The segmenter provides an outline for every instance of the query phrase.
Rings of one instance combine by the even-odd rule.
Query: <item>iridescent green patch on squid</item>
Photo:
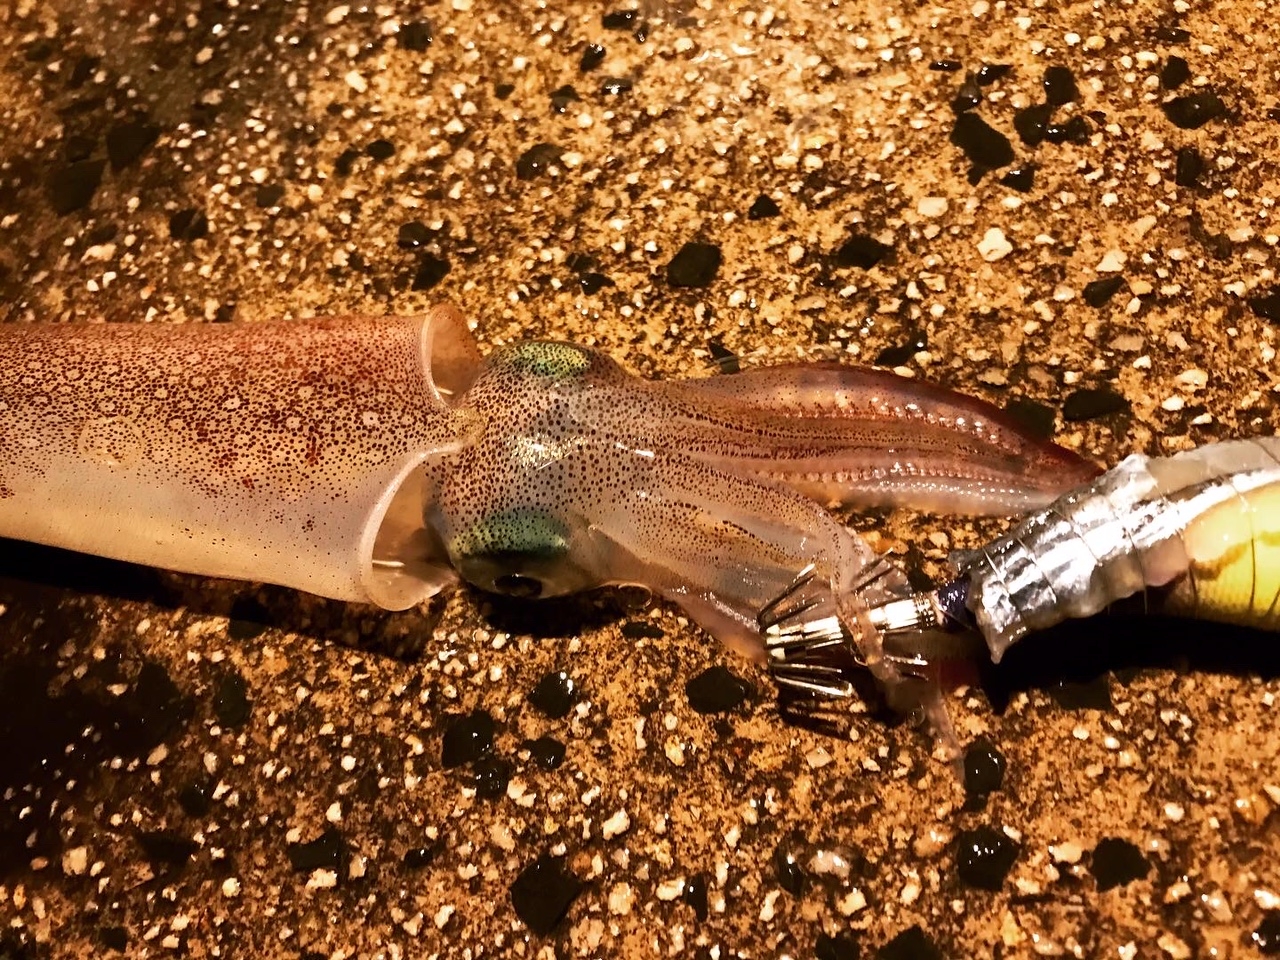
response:
[[[513,596],[530,597],[549,595],[548,586],[563,593],[556,582],[575,567],[567,562],[570,551],[570,532],[566,524],[543,510],[531,508],[516,508],[492,514],[452,538],[447,546],[451,561],[466,580],[485,589]]]
[[[557,342],[534,341],[511,346],[504,351],[503,359],[508,365],[523,372],[557,381],[571,379],[581,375],[591,366],[592,356],[590,352],[572,344]]]

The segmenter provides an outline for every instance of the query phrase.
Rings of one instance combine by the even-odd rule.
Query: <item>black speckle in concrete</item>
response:
[[[410,250],[416,250],[429,242],[432,238],[431,233],[425,225],[417,221],[411,221],[403,224],[397,229],[397,244],[401,249]]]
[[[759,194],[754,200],[747,213],[748,219],[753,221],[777,217],[780,213],[780,208],[774,200],[765,194]]]
[[[1012,71],[1012,66],[1008,64],[983,64],[974,75],[978,85],[985,87],[1008,75]]]
[[[106,138],[107,155],[113,170],[120,170],[134,162],[159,138],[160,128],[141,119],[114,125],[107,131]]]
[[[1167,90],[1172,90],[1182,85],[1190,76],[1190,69],[1187,61],[1180,56],[1174,55],[1168,58],[1162,67],[1159,75],[1161,86]]]
[[[510,895],[516,915],[533,933],[544,936],[553,932],[581,891],[583,885],[558,859],[543,855],[523,869],[510,888]]]
[[[68,136],[64,142],[63,151],[65,159],[70,163],[76,162],[87,159],[91,156],[95,146],[94,140],[86,136],[72,134]]]
[[[1072,102],[1078,99],[1078,88],[1072,71],[1067,67],[1060,65],[1054,65],[1046,68],[1043,79],[1043,86],[1048,104],[1056,106],[1061,106]]]
[[[334,173],[336,177],[343,178],[349,176],[355,163],[361,156],[360,152],[352,148],[347,148],[336,159],[334,165]]]
[[[1024,164],[1005,173],[1000,179],[1001,184],[1023,193],[1030,191],[1034,185],[1035,166],[1031,164]]]
[[[1007,166],[1015,160],[1013,148],[1007,137],[993,128],[973,112],[967,112],[958,115],[949,139],[952,144],[961,148],[971,163],[982,170],[991,170]]]
[[[535,740],[527,741],[523,747],[529,751],[531,761],[544,770],[555,770],[562,764],[566,754],[566,745],[552,736],[544,736]]]
[[[516,161],[516,174],[518,179],[525,181],[532,180],[558,162],[563,153],[563,149],[554,144],[544,142],[535,145],[524,152]]]
[[[209,232],[209,225],[207,217],[203,212],[193,208],[185,208],[172,214],[169,221],[169,231],[171,239],[188,242],[206,238]]]
[[[1017,858],[1019,850],[1018,844],[1005,834],[987,826],[981,826],[975,829],[962,832],[957,839],[956,868],[961,881],[971,887],[994,892],[1000,890],[1008,873]]]
[[[963,65],[961,61],[953,59],[938,59],[930,62],[928,66],[928,70],[939,72],[957,72],[962,69]]]
[[[177,797],[179,805],[187,815],[196,818],[206,816],[212,806],[213,794],[217,783],[208,777],[188,784],[180,789]]]
[[[180,868],[190,861],[199,848],[198,844],[190,838],[171,831],[140,832],[136,838],[146,860],[154,867]]]
[[[449,273],[451,266],[447,259],[424,253],[419,259],[411,285],[411,289],[415,291],[426,291],[433,288]]]
[[[336,827],[328,826],[320,836],[309,842],[287,844],[287,855],[293,870],[302,873],[310,873],[318,869],[326,869],[336,871],[341,878],[347,857],[347,844],[341,832]]]
[[[581,97],[572,85],[566,84],[551,92],[550,101],[552,112],[556,114],[564,114],[574,102],[580,102]]]
[[[1087,283],[1083,289],[1082,296],[1086,304],[1097,309],[1104,305],[1126,284],[1123,275],[1118,275],[1109,276]]]
[[[605,95],[619,95],[630,91],[633,87],[633,82],[629,78],[619,77],[605,78],[600,85],[600,92]]]
[[[691,906],[696,918],[701,922],[705,922],[708,916],[708,887],[705,875],[700,873],[692,876],[686,880],[682,896],[683,901]]]
[[[1280,956],[1280,910],[1266,911],[1260,924],[1254,929],[1250,935],[1251,942],[1263,956]]]
[[[500,101],[504,101],[509,98],[515,89],[515,85],[508,82],[500,82],[495,84],[494,89],[494,95]]]
[[[1168,26],[1158,26],[1154,32],[1155,39],[1170,44],[1182,45],[1189,42],[1191,35],[1189,31],[1183,28]]]
[[[579,70],[582,72],[588,72],[597,68],[603,61],[606,55],[606,49],[603,45],[592,43],[587,45],[582,54],[579,64]]]
[[[690,288],[704,288],[712,282],[721,264],[722,256],[719,246],[713,244],[698,242],[685,243],[667,265],[666,271],[668,284],[673,287]]]
[[[438,852],[438,847],[433,845],[412,848],[406,851],[402,858],[402,863],[407,869],[414,870],[422,869],[430,865],[434,860]]]
[[[563,718],[572,708],[578,698],[579,691],[576,682],[564,671],[552,671],[543,675],[528,697],[528,701],[538,710],[546,716],[552,718]]]
[[[1055,413],[1052,408],[1042,403],[1026,398],[1013,398],[1004,406],[1004,411],[1026,431],[1037,438],[1047,440],[1052,438],[1055,427]]]
[[[714,714],[732,711],[746,701],[753,691],[751,685],[724,667],[718,665],[705,670],[686,682],[686,693],[691,707],[700,714]]]
[[[105,161],[85,159],[56,169],[49,177],[46,186],[47,194],[53,210],[61,216],[83,208],[89,204],[100,184],[105,167]]]
[[[1199,186],[1199,181],[1205,167],[1203,159],[1199,151],[1194,146],[1184,146],[1177,151],[1175,163],[1175,175],[1174,180],[1176,185],[1189,188]]]
[[[162,665],[147,660],[140,669],[132,694],[132,705],[136,713],[135,745],[137,753],[150,750],[174,734],[192,718],[194,712],[191,700],[183,695]]]
[[[816,940],[814,952],[815,960],[859,960],[861,955],[859,943],[852,933],[842,933],[832,936],[825,933],[819,934]]]
[[[1255,314],[1264,319],[1274,323],[1280,323],[1280,288],[1274,288],[1266,293],[1248,298],[1248,305]]]
[[[434,38],[433,28],[430,21],[424,19],[402,24],[397,35],[398,44],[408,50],[415,52],[423,52],[430,46]]]
[[[1094,419],[1128,410],[1129,406],[1128,400],[1114,390],[1104,388],[1081,388],[1068,395],[1063,405],[1063,418],[1070,422],[1076,422]]]
[[[99,934],[99,943],[107,949],[123,953],[128,947],[128,935],[125,927],[115,926],[100,927]]]
[[[1106,891],[1145,877],[1150,872],[1151,866],[1137,846],[1125,840],[1117,838],[1105,838],[1099,841],[1092,854],[1090,868],[1097,881],[1099,891]]]
[[[966,749],[963,763],[965,792],[972,798],[983,798],[1001,789],[1007,765],[1005,758],[1001,752],[986,739],[978,739]]]
[[[912,359],[914,355],[928,347],[928,339],[926,331],[920,330],[909,333],[907,341],[897,345],[883,349],[876,357],[874,361],[875,365],[893,367],[904,365]]]
[[[711,338],[707,343],[707,347],[711,355],[711,360],[718,371],[723,374],[732,374],[740,371],[740,358],[732,351],[728,349],[716,338]]]
[[[380,138],[369,143],[365,148],[366,155],[377,162],[383,162],[390,159],[395,156],[396,150],[395,145],[390,141],[384,138]]]
[[[952,100],[951,105],[954,112],[958,114],[974,109],[982,103],[983,98],[981,89],[974,74],[970,73],[961,85]]]
[[[476,791],[477,797],[488,800],[497,799],[505,796],[511,776],[512,768],[510,762],[501,758],[488,756],[475,761],[470,769],[471,785]]]
[[[1047,688],[1046,692],[1062,708],[1068,710],[1090,710],[1111,711],[1113,707],[1110,679],[1104,674],[1090,680],[1080,681],[1060,680]]]
[[[252,704],[247,695],[247,686],[243,677],[233,669],[227,669],[219,679],[213,695],[213,707],[215,719],[221,726],[232,729],[238,728],[248,721],[252,711]]]
[[[229,612],[229,620],[227,631],[229,637],[238,642],[253,640],[269,629],[267,622],[269,615],[268,611],[262,603],[253,597],[243,597],[234,601]]]
[[[605,287],[611,287],[615,285],[613,280],[605,275],[597,272],[587,272],[578,277],[578,281],[580,288],[585,295],[593,295]]]
[[[633,620],[623,624],[620,629],[622,635],[628,639],[659,639],[666,635],[660,626],[647,620]]]
[[[943,960],[943,954],[936,944],[927,935],[918,924],[903,931],[876,952],[876,960]]]
[[[257,207],[264,209],[277,206],[283,198],[285,193],[285,188],[279,184],[263,184],[258,186],[255,192],[255,203]]]
[[[443,734],[441,763],[444,768],[452,768],[478,760],[492,751],[495,726],[492,717],[485,711],[477,710],[468,714],[454,717]]]
[[[1165,103],[1162,108],[1167,118],[1176,126],[1182,129],[1197,129],[1212,120],[1226,116],[1226,107],[1222,100],[1209,90],[1203,90],[1192,94],[1177,97]]]
[[[775,873],[779,886],[792,895],[798,897],[803,894],[806,881],[806,876],[798,860],[799,843],[789,838],[781,841],[775,849],[772,859]]]
[[[1055,108],[1051,104],[1043,103],[1027,107],[1017,112],[1014,117],[1014,129],[1024,144],[1034,147],[1041,143],[1045,137],[1045,132],[1051,120]]]
[[[601,21],[603,29],[624,31],[631,30],[636,23],[638,11],[631,9],[608,12],[604,14]]]
[[[1071,143],[1084,144],[1089,141],[1091,134],[1091,129],[1087,120],[1083,116],[1077,115],[1070,118],[1064,123],[1051,123],[1044,129],[1044,139],[1048,142],[1055,144]]]
[[[843,243],[833,254],[834,265],[841,268],[852,267],[868,269],[880,263],[890,251],[890,247],[871,237],[861,234],[855,234]]]

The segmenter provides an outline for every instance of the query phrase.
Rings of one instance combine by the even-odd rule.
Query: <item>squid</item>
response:
[[[1063,490],[1095,476],[1095,466],[1061,447],[1032,438],[985,402],[881,371],[829,363],[787,364],[703,379],[653,381],[637,378],[597,349],[550,341],[518,342],[482,356],[460,312],[444,304],[419,317],[331,317],[292,322],[212,324],[5,324],[0,337],[0,535],[191,574],[272,583],[335,599],[406,610],[459,580],[496,593],[536,599],[612,584],[638,584],[682,607],[705,631],[752,656],[764,654],[755,614],[807,564],[867,607],[902,584],[866,580],[876,561],[866,542],[833,518],[829,506],[911,505],[925,510],[1004,515],[1042,508]]]

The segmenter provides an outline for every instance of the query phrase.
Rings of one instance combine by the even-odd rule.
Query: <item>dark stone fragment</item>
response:
[[[497,100],[504,101],[509,98],[515,89],[514,84],[504,82],[495,84],[494,91]]]
[[[209,230],[209,225],[206,214],[194,208],[186,208],[173,213],[169,220],[169,232],[172,239],[182,241],[195,241],[207,237]]]
[[[505,796],[511,776],[511,764],[505,759],[489,756],[476,761],[471,768],[472,785],[476,791],[477,798],[489,800],[498,799]]]
[[[416,870],[424,868],[432,863],[436,856],[438,848],[434,846],[424,846],[407,850],[402,858],[402,863],[407,869]]]
[[[1034,147],[1040,144],[1044,138],[1046,128],[1051,120],[1055,107],[1047,103],[1031,105],[1016,113],[1014,119],[1014,126],[1015,130],[1024,144]]]
[[[100,184],[106,161],[85,159],[55,170],[48,179],[47,190],[50,203],[56,214],[63,215],[78,210],[88,205]]]
[[[1220,118],[1226,115],[1225,103],[1211,91],[1203,90],[1192,94],[1176,97],[1161,106],[1166,116],[1175,126],[1184,129],[1197,129],[1214,119]]]
[[[336,828],[330,825],[317,839],[303,843],[288,843],[286,850],[292,869],[297,872],[309,874],[318,869],[327,869],[335,871],[340,877],[347,858],[347,845],[342,833]]]
[[[30,62],[41,62],[47,59],[52,55],[54,48],[52,41],[42,36],[30,44],[24,49],[23,54],[26,60]]]
[[[558,859],[543,855],[523,869],[510,888],[511,901],[517,916],[534,934],[544,936],[553,932],[581,891],[583,885]]]
[[[89,158],[94,150],[95,142],[88,137],[74,134],[67,137],[63,146],[65,159],[71,164]]]
[[[1037,438],[1047,440],[1052,438],[1055,427],[1055,414],[1053,409],[1042,403],[1026,398],[1013,398],[1004,406],[1004,412],[1012,419],[1027,433]]]
[[[193,714],[192,703],[173,682],[163,665],[148,660],[143,665],[134,684],[132,700],[136,715],[138,741],[136,745],[139,751],[151,749],[178,731]]]
[[[589,272],[581,275],[578,282],[583,293],[587,295],[592,295],[596,293],[605,286],[615,286],[614,282],[608,277],[603,274],[596,272]]]
[[[787,892],[796,897],[800,897],[803,893],[806,881],[806,876],[796,857],[796,845],[791,840],[785,839],[775,849],[772,859],[775,872],[779,885]]]
[[[564,114],[572,102],[579,102],[581,98],[573,86],[566,84],[553,91],[550,98],[552,111],[557,114]]]
[[[1103,838],[1096,846],[1091,857],[1090,869],[1097,881],[1099,892],[1106,891],[1145,877],[1151,871],[1151,866],[1138,847],[1126,840],[1118,838]]]
[[[243,597],[234,601],[229,612],[228,635],[232,640],[243,641],[255,639],[268,629],[267,621],[270,616],[265,606],[254,597]]]
[[[620,629],[623,636],[629,639],[660,639],[665,635],[663,630],[655,624],[647,620],[633,620],[623,624]]]
[[[402,24],[397,35],[399,45],[410,51],[423,52],[430,46],[434,38],[433,28],[430,20],[420,20]]]
[[[160,128],[143,120],[137,120],[115,125],[108,130],[105,138],[108,157],[113,170],[120,170],[137,160],[159,137]]]
[[[105,948],[119,952],[124,952],[128,946],[128,935],[125,927],[115,926],[108,926],[100,929],[98,935],[99,941]]]
[[[1106,304],[1125,284],[1124,276],[1118,275],[1112,275],[1086,284],[1082,294],[1084,301],[1091,307],[1098,308]]]
[[[258,186],[255,195],[255,204],[260,208],[265,209],[278,206],[285,193],[284,185],[277,184],[263,184]]]
[[[1012,72],[1012,66],[1008,64],[983,64],[978,70],[975,75],[976,80],[980,86],[988,86]]]
[[[859,960],[861,955],[859,943],[853,935],[848,933],[843,933],[832,936],[825,933],[820,933],[817,938],[814,952],[815,960]]]
[[[869,269],[882,261],[885,256],[890,252],[891,248],[871,237],[861,234],[854,234],[838,248],[833,257],[835,265],[842,268],[853,267]]]
[[[249,719],[252,709],[252,704],[247,695],[247,686],[243,677],[231,667],[221,677],[213,694],[213,707],[215,719],[223,727],[234,729],[240,727]]]
[[[707,921],[708,913],[708,887],[705,875],[700,873],[692,876],[686,881],[682,895],[682,899],[691,906],[696,918],[701,922]]]
[[[186,864],[194,855],[198,849],[198,845],[194,840],[171,831],[152,831],[139,833],[137,839],[147,861],[154,866],[169,867],[180,867]]]
[[[735,675],[724,666],[715,666],[705,670],[686,682],[686,694],[692,708],[700,714],[714,714],[732,711],[743,703],[751,694],[753,690],[749,683]]]
[[[961,148],[972,164],[987,170],[996,169],[1011,164],[1014,159],[1013,148],[1007,137],[997,131],[974,113],[966,112],[957,117],[950,138],[952,144]]]
[[[1198,150],[1190,145],[1179,149],[1176,155],[1175,170],[1175,184],[1182,187],[1195,187],[1199,185],[1199,179],[1204,170],[1205,164]]]
[[[969,73],[953,98],[951,105],[954,112],[960,114],[977,107],[982,103],[982,93],[974,74]]]
[[[68,75],[67,85],[68,89],[77,89],[82,86],[91,78],[100,64],[100,58],[86,55],[78,58]]]
[[[533,179],[542,173],[550,166],[558,162],[563,152],[561,148],[551,143],[539,143],[525,151],[516,161],[516,171],[518,179],[526,181]]]
[[[985,797],[1001,788],[1007,765],[1006,759],[1000,751],[986,739],[980,739],[970,744],[966,750],[963,763],[965,792],[971,797]]]
[[[1280,108],[1268,108],[1266,115],[1268,119],[1274,122],[1280,121]]]
[[[576,683],[564,670],[545,673],[528,696],[529,703],[547,717],[557,719],[565,716],[572,708],[578,697],[579,691]]]
[[[1082,388],[1069,395],[1063,405],[1063,418],[1071,423],[1098,418],[1128,410],[1130,404],[1123,396],[1108,388]]]
[[[1232,243],[1225,233],[1212,233],[1205,226],[1202,217],[1199,212],[1193,212],[1188,219],[1189,232],[1192,238],[1206,249],[1208,253],[1216,259],[1222,261],[1230,261],[1232,254]]]
[[[628,78],[618,78],[617,77],[604,79],[600,86],[600,92],[605,95],[618,95],[630,91],[633,86],[633,82]]]
[[[638,43],[644,44],[647,40],[649,27],[646,23],[641,23],[632,34],[634,40]]]
[[[118,233],[118,227],[113,223],[108,222],[100,224],[90,231],[87,238],[91,244],[103,244],[112,241]]]
[[[876,953],[876,960],[943,960],[943,954],[937,946],[925,933],[919,925],[914,925],[896,936]]]
[[[874,361],[875,365],[894,367],[903,365],[910,361],[916,353],[926,349],[928,345],[928,338],[926,332],[918,331],[911,334],[905,343],[892,347],[886,348],[879,353]]]
[[[961,61],[952,59],[938,59],[930,62],[928,67],[931,71],[946,72],[957,72],[962,69],[962,65]]]
[[[544,736],[524,744],[525,749],[529,751],[531,759],[536,765],[545,770],[555,770],[562,764],[566,754],[566,745],[555,738],[548,736]]]
[[[360,152],[352,148],[348,148],[341,153],[336,160],[334,166],[334,172],[336,176],[345,178],[350,175],[355,162],[360,156]]]
[[[989,171],[988,169],[977,165],[973,165],[968,170],[966,176],[966,181],[972,186],[978,185]]]
[[[1188,42],[1190,38],[1190,33],[1187,29],[1165,26],[1160,26],[1155,31],[1155,39],[1172,44],[1184,44]]]
[[[233,319],[238,305],[234,302],[230,302],[219,305],[216,309],[211,322],[218,323],[228,323]],[[358,262],[358,254],[352,254],[352,260],[353,266]]]
[[[1113,707],[1110,682],[1106,674],[1090,680],[1084,681],[1075,681],[1061,680],[1051,685],[1046,691],[1059,706],[1067,710],[1088,710],[1111,711]]]
[[[443,735],[441,763],[444,768],[452,768],[480,759],[492,751],[495,726],[490,715],[481,709],[468,714],[454,717]]]
[[[602,16],[602,28],[610,30],[631,30],[637,19],[637,11],[633,9],[608,12]]]
[[[397,230],[397,244],[401,249],[410,250],[418,249],[430,241],[432,235],[425,225],[417,221],[412,221],[402,224]]]
[[[732,374],[740,371],[740,362],[737,355],[723,346],[718,339],[712,338],[707,344],[712,361],[720,372],[724,374]]]
[[[424,253],[419,260],[417,268],[410,288],[415,291],[425,291],[434,288],[450,271],[451,266],[448,260],[443,258]]]
[[[588,72],[598,67],[604,61],[606,54],[606,49],[602,44],[590,43],[584,50],[579,63],[579,68],[580,72]]]
[[[1091,129],[1086,119],[1077,114],[1062,124],[1051,123],[1044,129],[1044,139],[1051,143],[1058,144],[1070,142],[1078,144],[1084,144],[1088,142],[1091,135]]]
[[[957,839],[956,868],[961,881],[970,887],[995,892],[1000,890],[1009,871],[1018,857],[1019,845],[1005,834],[987,826],[981,826],[975,829],[962,832]]]
[[[671,287],[703,288],[709,285],[714,278],[722,260],[721,250],[718,245],[699,242],[685,243],[667,265],[667,282]]]
[[[765,194],[760,194],[753,202],[747,213],[748,219],[752,221],[772,218],[780,215],[780,208],[774,200]]]
[[[1008,171],[1000,179],[1000,183],[1020,192],[1028,192],[1034,187],[1035,165],[1027,164]]]
[[[213,781],[206,779],[188,784],[179,791],[177,799],[180,806],[188,816],[199,818],[205,816],[211,808],[213,793],[216,785]]]
[[[1160,74],[1160,82],[1162,87],[1167,90],[1172,90],[1182,85],[1190,76],[1190,71],[1188,63],[1184,58],[1175,55],[1169,57],[1162,67]]]
[[[1250,935],[1250,940],[1263,956],[1280,956],[1280,910],[1270,910],[1265,912],[1262,920]]]
[[[382,162],[391,158],[395,155],[396,149],[392,142],[384,138],[380,138],[369,143],[365,148],[365,152],[369,157],[378,162]]]
[[[1055,106],[1065,105],[1078,99],[1078,89],[1072,70],[1059,64],[1047,68],[1044,74],[1043,85],[1048,103]]]
[[[1274,323],[1280,323],[1280,288],[1274,288],[1268,293],[1258,296],[1249,298],[1247,302],[1251,310],[1260,317]]]

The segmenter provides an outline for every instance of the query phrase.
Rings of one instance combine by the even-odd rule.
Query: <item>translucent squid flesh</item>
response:
[[[550,596],[612,583],[638,583],[680,604],[705,629],[732,644],[760,652],[754,613],[807,562],[863,605],[902,587],[892,575],[869,587],[870,548],[831,517],[823,504],[903,504],[976,514],[1036,509],[1097,471],[1062,448],[1028,438],[988,404],[882,372],[830,364],[787,365],[703,380],[652,382],[634,378],[601,352],[565,343],[530,342],[499,348],[483,360],[457,310],[441,306],[421,318],[327,318],[279,324],[10,324],[0,331],[0,534],[184,572],[275,583],[334,598],[406,609],[460,578],[484,589],[526,597]]]

